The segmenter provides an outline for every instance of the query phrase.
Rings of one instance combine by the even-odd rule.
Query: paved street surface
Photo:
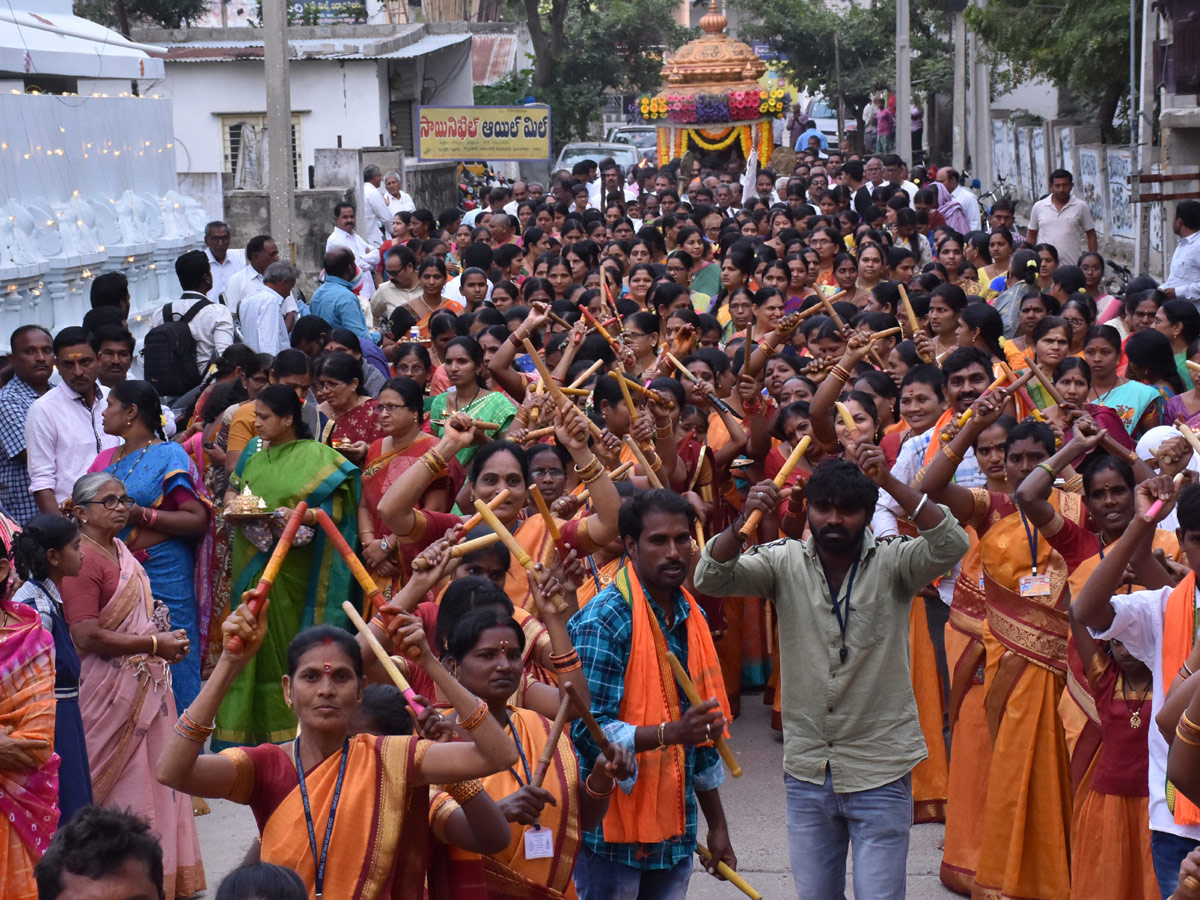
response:
[[[745,772],[741,779],[728,778],[722,793],[740,871],[767,900],[791,900],[796,897],[788,862],[785,829],[785,808],[781,770],[782,744],[779,736],[769,728],[769,708],[762,704],[760,694],[743,697],[743,714],[735,724],[732,743]],[[250,809],[222,801],[213,801],[212,814],[196,819],[211,898],[222,877],[239,863],[257,834]],[[937,845],[944,831],[941,825],[914,826],[908,864],[907,900],[928,900],[958,896],[942,887],[937,877],[940,855]],[[697,900],[736,900],[743,895],[731,885],[717,881],[699,869],[694,875],[688,897]],[[848,883],[847,897],[854,896]]]

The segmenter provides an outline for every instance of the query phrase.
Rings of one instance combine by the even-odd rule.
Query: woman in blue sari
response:
[[[247,444],[232,476],[227,501],[246,488],[264,502],[269,518],[244,520],[234,529],[231,596],[238,599],[257,585],[291,508],[305,500],[310,512],[270,589],[271,625],[262,647],[234,682],[218,712],[212,744],[215,751],[234,746],[285,742],[295,738],[297,718],[284,699],[282,687],[288,641],[298,632],[313,625],[330,624],[346,628],[349,623],[340,605],[359,594],[343,558],[319,527],[312,527],[312,512],[324,510],[350,546],[357,546],[357,510],[361,487],[359,470],[337,451],[313,439],[302,420],[303,404],[295,389],[278,383],[262,390],[254,402],[257,437]]]
[[[211,607],[211,555],[205,547],[211,544],[214,521],[211,502],[203,490],[201,477],[192,459],[180,444],[164,440],[161,407],[157,392],[147,381],[121,381],[110,390],[103,420],[105,432],[123,438],[123,444],[99,455],[88,471],[107,471],[123,481],[133,502],[126,527],[118,535],[146,570],[154,597],[168,606],[172,627],[186,630],[190,645],[188,656],[172,666],[172,686],[177,708],[185,709],[200,690],[201,666]]]

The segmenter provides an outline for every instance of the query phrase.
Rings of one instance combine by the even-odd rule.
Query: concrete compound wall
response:
[[[294,262],[301,270],[300,287],[309,297],[315,288],[315,277],[321,270],[326,241],[333,228],[332,210],[337,203],[352,198],[350,190],[324,189],[299,191],[295,192],[293,226],[297,252]],[[230,228],[233,247],[243,246],[254,235],[270,232],[269,194],[265,191],[227,191],[224,198],[225,210],[224,217]]]

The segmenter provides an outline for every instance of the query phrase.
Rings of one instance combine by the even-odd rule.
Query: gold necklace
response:
[[[86,531],[82,531],[82,536],[93,544],[111,560],[119,565],[119,560],[116,553],[107,548],[102,544],[94,539]]]

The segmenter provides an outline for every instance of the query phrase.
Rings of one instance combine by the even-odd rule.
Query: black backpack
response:
[[[211,303],[207,298],[195,302],[182,317],[175,318],[170,302],[163,307],[163,322],[151,329],[144,338],[143,355],[145,379],[151,383],[162,398],[173,398],[183,395],[200,384],[203,375],[197,367],[195,341],[189,327],[190,323],[203,308]]]

